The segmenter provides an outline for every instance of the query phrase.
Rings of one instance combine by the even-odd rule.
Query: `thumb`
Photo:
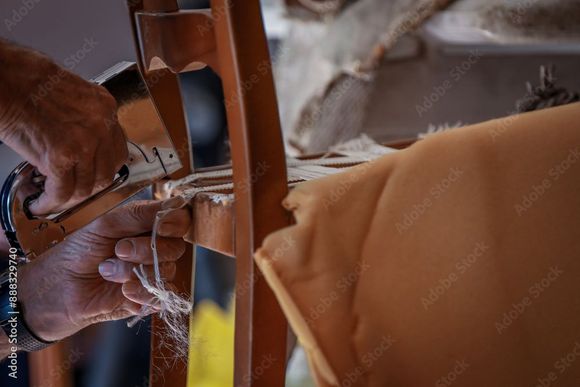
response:
[[[30,203],[29,209],[33,215],[46,215],[60,210],[67,202],[71,197],[74,190],[74,170],[70,169],[71,170],[64,170],[58,175],[48,175],[44,183],[44,191],[37,199]]]

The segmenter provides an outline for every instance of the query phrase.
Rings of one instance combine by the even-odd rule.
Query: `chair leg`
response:
[[[234,178],[235,210],[235,253],[237,262],[235,360],[235,386],[279,387],[284,385],[286,358],[287,323],[275,298],[253,261],[253,253],[265,236],[289,223],[289,216],[280,205],[287,192],[285,157],[268,48],[263,27],[259,0],[212,0],[213,29],[207,30],[215,33],[219,66],[215,66],[222,78],[230,138]],[[180,147],[183,136],[181,130],[183,112],[171,111],[176,105],[175,78],[170,75],[150,89],[156,102],[169,103],[164,112],[160,108],[161,117],[178,120],[174,123],[165,122],[172,134],[175,143]],[[145,0],[130,3],[133,15],[137,10],[161,12],[176,12],[175,0]],[[190,39],[202,30],[196,29],[186,36],[191,40],[177,44],[172,40],[159,40],[157,47],[151,39],[147,41],[151,46],[168,49],[165,43],[173,42],[173,48],[201,43]],[[176,60],[173,70],[179,71],[190,58],[184,61],[179,56],[180,50],[169,50],[171,58]],[[156,95],[156,89],[161,90],[166,85],[169,92]],[[164,385],[178,386],[184,384],[168,383],[166,379]],[[185,23],[182,28],[189,29],[192,25]],[[152,385],[161,385],[152,377]],[[191,56],[199,51],[191,50]],[[149,34],[144,38],[153,39]]]
[[[33,352],[28,354],[30,374],[30,385],[35,386],[48,385],[56,387],[70,387],[73,385],[72,372],[70,363],[67,359],[69,353],[68,348],[68,340],[53,345],[50,347],[38,352]],[[66,368],[64,364],[70,364]]]
[[[168,70],[164,70],[166,74],[157,74],[156,78],[148,80],[149,88],[171,137],[175,145],[183,167],[173,178],[180,178],[193,172],[191,157],[189,136],[182,107],[177,76]],[[158,317],[154,315],[152,322],[150,373],[150,387],[185,387],[187,383],[187,359],[175,359],[175,355],[170,351],[171,343],[167,344],[168,337],[163,337],[165,323]],[[184,254],[177,264],[176,276],[173,282],[177,288],[178,294],[191,294],[193,270],[193,246],[189,245]],[[165,340],[165,345],[161,345],[161,340]]]
[[[230,137],[234,180],[235,210],[235,248],[237,268],[236,281],[235,386],[246,387],[277,387],[285,385],[287,322],[273,294],[253,261],[253,253],[267,234],[289,224],[289,216],[280,205],[287,192],[285,157],[272,74],[270,58],[264,31],[259,0],[212,0],[212,7],[220,68],[224,91]]]

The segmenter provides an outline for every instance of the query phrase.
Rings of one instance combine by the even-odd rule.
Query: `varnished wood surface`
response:
[[[267,234],[288,224],[289,218],[280,203],[287,193],[285,157],[269,54],[258,0],[213,0],[212,4],[219,59],[228,119],[234,177],[235,211],[236,295],[235,353],[234,385],[241,387],[279,387],[284,385],[286,362],[286,347],[287,325],[285,318],[273,294],[253,261],[253,253]],[[266,171],[258,177],[257,172],[263,165],[267,166]],[[262,365],[269,359],[273,359],[266,368]]]
[[[149,0],[141,1],[129,0],[128,3],[135,42],[150,42],[151,46],[136,44],[138,63],[159,113],[170,135],[182,164],[182,169],[170,177],[179,178],[190,174],[193,170],[189,134],[184,113],[177,74],[166,68],[162,69],[150,70],[144,63],[143,58],[150,58],[153,53],[163,55],[159,51],[159,40],[154,39],[144,40],[140,35],[146,31],[139,31],[136,14],[140,14],[142,18],[147,18],[147,13],[172,13],[179,9],[176,1]],[[187,359],[178,359],[170,348],[172,343],[162,345],[162,340],[171,340],[164,333],[164,322],[155,316],[152,320],[150,369],[149,376],[149,386],[154,387],[170,386],[185,387],[187,383]],[[184,254],[177,263],[176,276],[174,280],[176,291],[182,294],[191,294],[192,278],[193,247],[189,245]],[[178,31],[186,32],[182,24]],[[168,35],[164,35],[163,39],[168,39]],[[188,43],[194,45],[195,41]],[[167,23],[167,18],[162,23]]]

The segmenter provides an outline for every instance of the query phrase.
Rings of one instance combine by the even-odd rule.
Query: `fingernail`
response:
[[[180,208],[185,204],[185,200],[180,196],[176,196],[167,200],[162,203],[162,209],[175,209]]]
[[[122,240],[117,243],[115,248],[115,252],[118,257],[130,257],[133,255],[134,251],[134,246],[132,241],[128,240]]]
[[[111,260],[108,260],[101,262],[98,267],[99,273],[104,277],[109,277],[114,275],[116,271],[116,265]]]

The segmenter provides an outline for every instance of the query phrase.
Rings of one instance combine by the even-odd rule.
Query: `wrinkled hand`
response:
[[[27,49],[14,46],[0,40],[0,56],[2,63],[0,74],[1,93],[0,98],[0,139],[46,176],[45,193],[30,207],[33,214],[47,214],[69,207],[98,189],[107,186],[125,161],[128,153],[125,138],[116,118],[116,101],[103,87],[93,84],[58,66],[46,56]]]
[[[153,279],[153,259],[150,234],[157,212],[163,208],[177,208],[173,199],[163,204],[156,202],[134,202],[113,211],[80,230],[20,270],[19,275],[19,291],[25,319],[33,332],[47,341],[58,340],[71,335],[89,325],[99,322],[126,318],[140,313],[142,305],[156,306],[151,296],[142,286],[132,271],[133,266],[145,263],[149,275]],[[169,281],[174,277],[176,269],[175,261],[184,253],[185,243],[182,238],[191,223],[188,209],[174,209],[160,221],[157,240],[162,278]]]

